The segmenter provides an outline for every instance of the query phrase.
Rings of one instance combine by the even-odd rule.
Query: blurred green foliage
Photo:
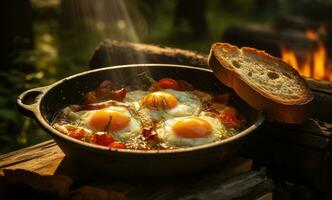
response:
[[[204,7],[201,11],[206,23],[207,30],[198,37],[188,19],[194,15],[177,15],[176,11],[179,1],[173,0],[148,0],[114,1],[110,4],[105,4],[108,1],[70,0],[77,3],[72,5],[78,13],[63,13],[63,3],[68,0],[30,0],[33,14],[33,25],[32,23],[34,47],[29,50],[16,49],[18,53],[13,62],[14,67],[7,71],[0,72],[1,83],[0,88],[0,154],[27,146],[50,138],[32,119],[22,116],[15,107],[16,98],[22,91],[39,86],[50,84],[66,76],[83,71],[88,70],[87,66],[94,49],[102,39],[107,38],[122,39],[136,42],[153,43],[198,51],[207,54],[212,43],[221,40],[223,31],[230,23],[251,21],[268,23],[276,13],[274,6],[278,0],[263,3],[265,7],[259,11],[257,7],[257,2],[265,2],[256,0],[237,0],[233,1],[219,0],[203,1]],[[70,21],[68,17],[75,16],[74,27],[63,26],[61,19],[66,23]],[[186,18],[176,25],[173,24],[178,16]],[[193,1],[185,1],[190,4]]]

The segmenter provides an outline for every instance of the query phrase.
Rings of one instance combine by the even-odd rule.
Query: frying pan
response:
[[[262,112],[255,110],[234,94],[230,104],[236,108],[239,113],[243,114],[247,122],[245,129],[236,135],[218,142],[208,144],[195,147],[184,148],[172,150],[149,150],[113,149],[80,141],[72,138],[58,131],[52,127],[52,122],[57,112],[68,105],[77,103],[81,100],[86,92],[93,90],[104,80],[111,80],[120,86],[138,86],[147,87],[147,82],[137,77],[139,73],[146,72],[156,79],[168,77],[185,80],[192,84],[195,89],[220,94],[227,92],[231,92],[231,90],[218,81],[211,70],[188,66],[165,64],[135,64],[131,65],[113,66],[89,71],[77,74],[63,79],[51,85],[36,88],[28,90],[19,95],[17,102],[19,110],[23,114],[34,118],[46,132],[52,136],[55,141],[65,154],[68,157],[76,164],[81,167],[85,167],[100,172],[118,176],[163,177],[168,177],[182,175],[186,175],[214,167],[221,167],[234,156],[248,136],[261,125],[265,118]],[[28,103],[29,99],[34,99],[33,103]]]

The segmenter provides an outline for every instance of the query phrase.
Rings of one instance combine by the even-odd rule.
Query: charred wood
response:
[[[306,33],[302,31],[292,30],[279,30],[269,26],[265,26],[257,24],[245,24],[247,25],[239,24],[235,24],[228,27],[223,36],[223,41],[229,42],[239,46],[247,46],[265,50],[269,53],[275,56],[280,56],[280,47],[291,49],[299,53],[304,55],[309,50],[313,50],[317,47],[317,42],[313,40],[308,39]]]

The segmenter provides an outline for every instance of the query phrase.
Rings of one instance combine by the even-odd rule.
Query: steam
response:
[[[107,38],[132,42],[139,43],[141,35],[145,33],[147,29],[147,24],[145,19],[138,8],[138,1],[118,0],[70,0],[75,3],[75,18],[83,17],[84,18],[83,22],[84,30],[94,38],[96,31],[100,37],[105,39]],[[132,55],[126,55],[127,60],[123,63],[146,63],[147,61],[145,56],[141,54],[134,54]],[[115,79],[122,79],[130,77],[134,79],[133,83],[139,83],[139,79],[136,75],[141,72],[134,72],[131,74],[115,74]],[[107,56],[111,56],[108,59],[112,60],[112,55],[104,55]],[[147,68],[145,71],[150,74]]]

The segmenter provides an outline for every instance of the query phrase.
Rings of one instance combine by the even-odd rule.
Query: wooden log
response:
[[[317,80],[312,78],[306,77],[305,78],[310,87],[310,89],[315,91],[329,93],[327,94],[332,94],[332,82],[324,80]]]
[[[332,17],[332,12],[331,14],[332,6],[332,2],[330,1],[296,1],[298,2],[294,2],[292,13],[299,15],[305,16],[311,19],[313,19],[319,21],[331,21]]]
[[[153,63],[186,64],[190,63],[195,66],[203,67],[207,67],[206,60],[206,56],[199,54],[195,52],[174,48],[166,47],[158,45],[148,45],[114,40],[110,40],[106,39],[97,48],[94,53],[92,58],[90,61],[89,66],[93,68],[109,66],[114,65],[129,64],[142,63]]]
[[[275,29],[274,27],[257,24],[233,24],[227,28],[223,36],[223,40],[234,44],[238,46],[250,46],[259,49],[264,49],[269,53],[275,56],[280,56],[280,48],[281,46],[285,48],[294,50],[301,56],[305,56],[308,50],[313,51],[317,46],[317,42],[313,40],[307,38],[306,32],[302,31],[294,30],[283,30]]]
[[[274,22],[274,27],[279,30],[288,29],[290,29],[304,31],[304,32],[308,30],[317,30],[320,28],[321,24],[320,22],[303,17],[305,16],[297,15],[279,15],[281,16],[277,16],[276,20]]]

